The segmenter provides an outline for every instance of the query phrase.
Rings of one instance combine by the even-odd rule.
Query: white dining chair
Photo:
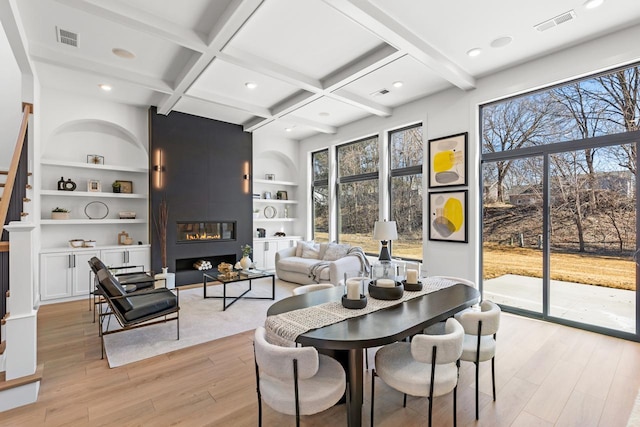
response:
[[[255,332],[254,343],[254,354],[258,401],[259,421],[258,426],[262,426],[262,401],[277,412],[296,416],[296,426],[300,426],[300,416],[313,414],[324,411],[337,403],[346,392],[348,405],[348,390],[346,386],[346,374],[340,363],[326,355],[322,355],[313,347],[282,347],[269,343],[266,339],[266,331],[264,327],[258,327]]]
[[[464,329],[465,333],[462,356],[460,360],[473,362],[476,368],[475,377],[476,384],[475,389],[476,419],[479,420],[479,363],[485,361],[491,360],[493,401],[496,401],[495,376],[495,368],[496,338],[500,323],[501,308],[490,300],[485,300],[480,303],[479,309],[475,308],[470,308],[456,314],[455,317],[460,323]]]
[[[427,335],[421,334],[415,335],[410,343],[404,342],[397,342],[383,347],[376,352],[375,359],[375,367],[372,371],[371,398],[371,427],[374,423],[374,407],[375,377],[378,376],[388,385],[404,394],[403,406],[406,406],[406,395],[428,397],[429,401],[428,410],[429,427],[432,425],[432,414],[433,398],[453,391],[453,424],[456,425],[457,386],[459,369],[459,360],[462,353],[464,330],[458,321],[453,318],[449,318],[444,325],[444,334],[436,335]]]
[[[436,279],[445,279],[453,281],[457,283],[459,283],[475,288],[477,288],[476,283],[472,281],[467,279],[462,278],[453,276],[432,276],[429,278]]]

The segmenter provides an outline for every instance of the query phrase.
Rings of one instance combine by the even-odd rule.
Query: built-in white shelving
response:
[[[45,219],[40,220],[41,225],[56,225],[60,226],[71,225],[89,225],[112,224],[143,224],[147,222],[146,219],[73,219],[63,220]]]
[[[117,171],[139,173],[148,173],[148,168],[133,167],[114,165],[106,164],[106,165],[87,163],[76,162],[66,161],[51,159],[41,159],[41,164],[45,165],[54,166],[67,167],[98,170],[107,171]]]
[[[146,199],[148,196],[145,194],[123,193],[96,192],[80,191],[70,191],[48,190],[42,190],[40,194],[43,196],[68,197],[80,197],[103,198],[119,198]]]

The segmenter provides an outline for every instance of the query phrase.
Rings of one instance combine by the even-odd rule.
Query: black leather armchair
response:
[[[102,348],[102,358],[104,358],[104,335],[120,332],[159,323],[176,320],[177,339],[179,339],[179,291],[176,287],[173,291],[165,288],[142,290],[128,294],[116,277],[108,269],[104,268],[97,272],[97,289],[109,309],[100,310],[99,321],[99,331]],[[121,328],[109,329],[109,321],[113,314]]]

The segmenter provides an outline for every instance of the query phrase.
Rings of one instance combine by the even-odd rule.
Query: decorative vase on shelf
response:
[[[253,263],[251,259],[247,256],[243,256],[239,262],[242,267],[243,270],[247,270],[251,267]]]

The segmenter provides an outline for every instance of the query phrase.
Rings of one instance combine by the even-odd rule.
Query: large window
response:
[[[379,192],[378,187],[378,168],[379,160],[378,137],[371,137],[337,147],[338,191],[338,241],[344,243],[348,243],[355,246],[361,246],[366,253],[374,254],[378,252],[378,243],[372,239],[373,226],[378,217]]]
[[[313,240],[323,242],[329,242],[329,189],[328,185],[329,171],[329,164],[328,149],[312,153],[312,187],[311,191],[312,197],[312,205]]]
[[[634,66],[482,107],[483,251],[483,294],[511,310],[534,313],[538,316],[591,329],[604,330],[614,335],[638,337],[637,290],[636,265],[633,260],[637,245],[637,143],[640,137],[640,69]]]
[[[422,260],[422,231],[423,219],[422,204],[423,200],[422,187],[423,139],[422,125],[421,124],[389,132],[390,187],[391,209],[391,220],[396,220],[398,232],[398,239],[392,242],[392,256],[418,260]]]

